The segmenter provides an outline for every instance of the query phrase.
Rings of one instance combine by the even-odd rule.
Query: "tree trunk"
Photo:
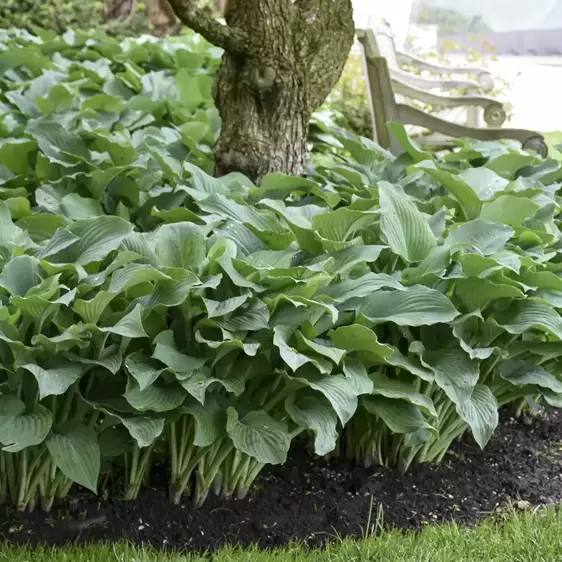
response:
[[[324,100],[339,78],[353,42],[354,34],[351,0],[228,0],[225,13],[226,27],[216,21],[209,21],[190,0],[169,0],[181,21],[226,50],[214,86],[214,98],[222,120],[222,128],[216,151],[216,174],[221,175],[238,170],[257,182],[268,172],[283,172],[296,175],[305,173],[306,147],[309,121],[313,112]]]

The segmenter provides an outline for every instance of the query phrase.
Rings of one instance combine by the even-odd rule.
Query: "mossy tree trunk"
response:
[[[282,172],[298,175],[304,174],[308,125],[313,112],[324,100],[340,76],[353,41],[354,31],[351,0],[227,0],[225,12],[226,26],[216,20],[190,0],[168,0],[182,22],[225,51],[214,87],[214,98],[222,119],[222,129],[216,152],[216,174],[221,175],[237,170],[258,182],[267,172]]]

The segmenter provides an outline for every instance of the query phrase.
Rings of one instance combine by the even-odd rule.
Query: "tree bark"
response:
[[[225,51],[214,85],[214,98],[222,120],[222,128],[216,151],[216,175],[239,171],[258,182],[269,172],[283,172],[296,175],[304,175],[308,124],[313,112],[324,100],[340,76],[353,41],[354,31],[351,0],[227,0],[225,14],[226,26],[206,16],[191,0],[170,0],[173,9],[183,22]]]

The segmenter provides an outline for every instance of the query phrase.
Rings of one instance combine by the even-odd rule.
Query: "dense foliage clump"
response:
[[[562,179],[561,163],[536,157],[508,144],[460,141],[458,150],[438,160],[412,143],[398,125],[391,125],[406,151],[398,160],[369,141],[334,128],[327,112],[317,114],[312,132],[309,178],[269,174],[258,188],[240,174],[212,178],[212,149],[221,125],[209,93],[220,53],[192,34],[161,42],[145,39],[120,43],[99,34],[70,33],[44,41],[23,31],[0,35],[0,360],[0,498],[24,510],[40,503],[47,509],[76,483],[93,490],[120,481],[122,497],[133,498],[148,475],[155,454],[170,465],[170,496],[175,502],[188,493],[200,505],[211,489],[223,497],[244,496],[264,465],[284,463],[293,445],[309,442],[317,455],[338,454],[368,465],[374,463],[406,468],[413,462],[439,462],[454,439],[469,430],[483,448],[498,424],[498,407],[507,404],[561,403],[562,385],[557,361],[562,339],[558,180]]]

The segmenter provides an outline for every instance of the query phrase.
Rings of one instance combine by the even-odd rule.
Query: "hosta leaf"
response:
[[[247,301],[250,296],[248,293],[240,296],[230,298],[223,301],[218,301],[204,298],[202,299],[207,309],[207,317],[212,318],[226,315],[237,309]]]
[[[197,271],[204,262],[206,257],[206,245],[204,232],[201,227],[189,222],[181,222],[183,223],[166,224],[162,225],[156,232],[154,237],[156,246],[155,251],[162,266],[182,268],[190,270]]]
[[[68,227],[68,231],[79,239],[76,242],[48,256],[48,261],[56,264],[63,263],[75,263],[83,265],[102,260],[111,252],[119,247],[124,239],[133,231],[133,225],[117,216],[103,216],[92,219],[78,220]]]
[[[379,187],[380,205],[381,209],[380,226],[383,237],[394,253],[400,256],[410,263],[423,260],[436,245],[437,241],[428,223],[427,219],[418,209],[414,203],[399,186],[394,186],[386,182],[380,182]]]
[[[330,253],[330,257],[333,261],[332,270],[332,274],[338,274],[342,276],[346,275],[354,266],[360,263],[372,263],[376,262],[385,246],[370,245],[366,246],[360,245],[356,245]]]
[[[382,274],[369,273],[356,279],[346,279],[339,283],[333,284],[321,289],[318,293],[326,295],[333,299],[337,303],[343,303],[354,298],[360,299],[370,294],[375,291],[385,288],[390,288],[398,290],[403,290],[404,288],[399,281],[388,275]]]
[[[42,282],[39,263],[37,259],[27,255],[23,255],[12,258],[5,266],[0,274],[0,285],[7,290],[12,295],[24,297],[32,287],[36,286]]]
[[[64,475],[73,481],[87,488],[96,493],[100,467],[100,451],[95,431],[91,428],[79,424],[58,430],[50,436],[46,443],[50,454],[54,462]]]
[[[96,365],[104,368],[115,375],[121,368],[123,360],[122,354],[118,345],[111,345],[103,350],[99,357],[93,359],[78,356],[72,353],[66,353],[65,357],[71,361],[80,363],[84,365]]]
[[[267,210],[259,210],[255,207],[246,205],[242,205],[222,195],[214,194],[197,203],[202,210],[207,212],[219,215],[221,217],[228,218],[235,222],[241,223],[252,229],[256,234],[261,232],[276,234],[286,238],[288,232],[274,214]],[[287,246],[292,238],[292,234],[287,240]],[[286,244],[281,244],[281,250]]]
[[[369,376],[366,368],[362,361],[354,358],[346,357],[343,367],[343,371],[346,378],[352,380],[355,386],[355,394],[359,395],[366,394],[371,394],[373,390],[373,382]]]
[[[233,377],[222,379],[211,376],[210,368],[202,367],[202,368],[190,374],[185,378],[182,377],[180,381],[181,386],[193,397],[203,405],[205,402],[207,388],[212,384],[217,383],[223,386],[227,391],[236,395],[241,395],[244,390],[244,380]]]
[[[521,226],[524,221],[534,216],[539,207],[535,202],[528,198],[505,194],[490,202],[484,203],[480,217],[481,218],[488,221],[505,224],[511,226]]]
[[[367,297],[359,308],[359,312],[373,322],[393,322],[399,325],[408,326],[418,326],[449,322],[456,318],[459,314],[449,299],[440,292],[417,284],[402,291],[378,291]]]
[[[166,369],[162,367],[160,363],[144,355],[143,350],[139,350],[125,358],[125,366],[130,374],[134,377],[138,384],[141,391],[145,389],[154,383]]]
[[[293,421],[299,426],[310,430],[315,434],[314,447],[315,453],[322,456],[326,455],[335,449],[338,436],[337,429],[338,418],[334,410],[327,401],[313,397],[307,396],[300,399],[295,402],[294,399],[287,399],[285,403],[285,409]]]
[[[170,368],[178,372],[184,373],[194,371],[202,367],[205,363],[205,359],[188,356],[178,351],[175,342],[173,333],[170,329],[159,334],[155,339],[156,346],[152,357],[160,361]]]
[[[82,319],[86,323],[97,324],[101,316],[108,305],[116,296],[116,294],[105,291],[100,291],[90,300],[77,299],[73,305],[73,309]]]
[[[469,184],[461,177],[436,168],[424,167],[424,171],[442,184],[448,190],[449,190],[458,202],[465,219],[469,221],[479,216],[482,206],[480,199],[477,194]]]
[[[351,239],[360,230],[374,223],[378,217],[376,213],[363,212],[342,207],[334,211],[318,214],[312,217],[312,228],[324,238],[333,241],[342,242]]]
[[[229,407],[227,411],[227,432],[237,450],[265,464],[281,464],[285,462],[291,441],[291,437],[285,424],[273,418],[264,411],[259,410],[250,412],[240,419],[236,409]]]
[[[460,348],[433,352],[424,356],[424,363],[433,371],[435,378],[435,382],[455,404],[461,405],[468,401],[472,395],[479,378],[479,364],[475,361],[471,360],[469,356]]]
[[[194,445],[198,447],[206,447],[214,443],[226,434],[226,414],[224,409],[219,404],[215,396],[211,395],[207,397],[204,405],[189,396],[182,408],[182,412],[193,416],[195,423]]]
[[[406,129],[402,123],[394,122],[388,122],[387,126],[390,132],[398,141],[403,149],[412,157],[415,162],[421,162],[427,160],[432,161],[433,157],[431,153],[422,150],[420,146],[413,140],[409,136]]]
[[[20,228],[13,224],[9,207],[4,201],[0,201],[0,244],[15,243],[22,243],[26,240],[27,236]]]
[[[100,203],[94,199],[82,197],[75,193],[70,193],[62,198],[60,204],[62,212],[64,215],[74,220],[87,219],[104,215],[104,211]]]
[[[331,372],[332,364],[327,361],[323,361],[319,358],[316,358],[299,352],[288,342],[293,336],[295,330],[288,326],[274,326],[273,344],[278,348],[281,357],[285,363],[289,366],[292,371],[296,371],[307,363],[311,363],[317,367],[320,372]]]
[[[88,162],[91,161],[91,154],[82,139],[76,135],[68,132],[60,123],[49,121],[37,121],[32,125],[28,125],[28,131],[38,143],[40,149],[47,157],[51,161],[66,167],[74,166],[80,161]]]
[[[192,175],[192,184],[194,189],[208,195],[219,193],[228,194],[229,190],[227,184],[219,178],[216,178],[207,174],[200,168],[190,163],[186,162],[183,165],[186,170]]]
[[[516,360],[508,360],[500,366],[499,372],[501,376],[512,384],[520,386],[525,385],[535,385],[552,391],[555,393],[562,393],[562,383],[554,376],[541,366],[537,365],[528,364],[522,361]]]
[[[558,313],[545,303],[537,300],[528,299],[523,301],[515,301],[506,312],[495,314],[494,319],[497,324],[512,334],[521,334],[530,330],[534,329],[553,334],[559,339],[562,339],[562,319]]]
[[[456,284],[455,293],[460,299],[468,310],[471,311],[484,309],[488,304],[497,299],[505,298],[516,299],[520,299],[525,298],[525,294],[520,290],[515,287],[508,285],[495,283],[487,279],[481,279],[472,277],[467,279],[459,279]]]
[[[513,229],[505,225],[477,219],[461,225],[451,231],[445,242],[447,246],[462,245],[468,245],[476,247],[485,257],[504,250],[507,242],[514,234]]]
[[[113,327],[99,328],[100,331],[114,334],[129,338],[139,338],[148,337],[143,327],[141,311],[141,306],[137,305],[132,311],[124,316]]]
[[[181,406],[186,396],[185,392],[177,385],[166,387],[153,384],[141,390],[136,383],[130,380],[124,396],[128,403],[134,408],[140,412],[150,411],[159,412],[165,412],[173,410]]]
[[[325,344],[330,342],[321,343],[309,339],[304,336],[298,330],[295,334],[297,341],[301,347],[310,350],[331,360],[336,364],[339,364],[342,358],[345,354],[345,350],[339,349],[330,345]]]
[[[372,393],[376,395],[380,395],[390,399],[400,399],[408,401],[432,416],[437,417],[437,413],[431,399],[427,396],[417,392],[413,385],[397,379],[393,379],[381,373],[376,373],[370,376],[373,383],[373,389]]]
[[[380,343],[375,332],[368,327],[358,324],[353,324],[348,326],[342,326],[333,331],[330,335],[333,345],[348,352],[359,352],[364,356],[377,362],[391,356],[393,352],[392,348],[385,344]]]
[[[14,453],[41,443],[45,440],[51,429],[52,423],[52,416],[51,411],[40,405],[36,405],[33,411],[25,412],[25,405],[18,400],[19,404],[12,399],[0,395],[0,406],[2,406],[2,410],[0,410],[0,443],[4,445],[4,450],[10,452]]]
[[[217,324],[226,330],[233,332],[237,332],[249,330],[260,330],[269,328],[269,324],[270,316],[268,307],[259,298],[255,298],[250,301],[247,307],[236,310],[228,319],[222,319],[217,320]]]
[[[404,400],[393,400],[380,396],[370,396],[362,398],[361,403],[364,408],[369,412],[381,418],[384,423],[389,427],[392,432],[402,434],[406,434],[413,433],[421,429],[432,429],[431,425],[429,425],[418,408],[411,403]]]
[[[29,154],[36,150],[37,146],[33,140],[26,138],[5,138],[0,140],[0,163],[16,174],[26,174],[29,168]]]
[[[492,199],[496,193],[503,191],[510,181],[502,177],[492,170],[486,167],[477,167],[475,168],[467,168],[460,173],[459,177],[471,187],[481,201],[488,201]]]
[[[469,399],[457,406],[457,411],[460,417],[468,424],[477,443],[483,449],[489,440],[498,424],[499,419],[497,401],[491,390],[486,386],[479,384],[475,387]]]
[[[329,401],[341,422],[344,426],[351,419],[357,408],[358,398],[361,392],[356,380],[352,377],[337,374],[311,378],[299,377],[292,378],[292,380],[309,387],[319,392]]]
[[[108,291],[117,294],[130,288],[142,283],[163,280],[170,280],[171,278],[159,269],[146,264],[131,263],[126,265],[122,268],[115,271],[112,276]]]
[[[179,268],[166,268],[167,273],[171,278],[171,280],[164,280],[156,282],[151,294],[140,299],[140,303],[144,308],[149,309],[158,306],[164,306],[169,307],[181,305],[185,300],[193,287],[197,287],[202,285],[201,281],[193,272]]]
[[[40,400],[48,396],[64,394],[72,384],[74,384],[83,375],[86,370],[83,364],[62,363],[58,366],[49,369],[45,369],[36,364],[30,363],[22,365],[22,368],[32,373],[36,379],[39,387]]]
[[[131,417],[127,418],[121,418],[122,423],[127,429],[132,437],[140,448],[148,447],[161,435],[164,429],[165,420],[162,418],[136,417]]]

